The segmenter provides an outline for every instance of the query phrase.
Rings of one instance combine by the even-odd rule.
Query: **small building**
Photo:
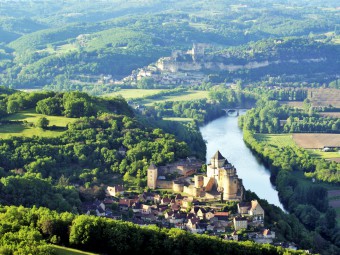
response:
[[[250,216],[253,216],[253,220],[258,221],[263,221],[264,219],[264,211],[260,204],[259,204],[257,200],[252,200],[251,202],[251,206],[248,213],[249,213]]]
[[[247,229],[248,225],[247,218],[243,217],[235,217],[233,220],[234,225],[234,229],[237,231],[243,229]]]
[[[249,202],[241,202],[237,204],[238,213],[242,215],[247,214],[248,214],[248,212],[251,207],[251,203]]]
[[[229,212],[215,212],[214,217],[217,221],[223,221],[228,222],[229,220]]]
[[[108,186],[106,189],[106,195],[116,197],[120,195],[123,195],[124,193],[124,186],[122,185],[117,185],[113,186]]]

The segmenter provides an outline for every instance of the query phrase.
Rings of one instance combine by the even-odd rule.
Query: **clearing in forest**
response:
[[[11,136],[22,136],[29,137],[36,136],[51,137],[55,137],[61,135],[66,129],[67,124],[75,121],[77,118],[69,118],[61,116],[48,116],[41,114],[34,113],[36,112],[32,109],[30,110],[22,111],[18,113],[13,114],[3,119],[5,120],[16,121],[20,122],[10,124],[4,123],[0,124],[0,138],[8,138]],[[45,130],[38,128],[34,126],[40,117],[46,117],[49,121],[49,128]],[[27,122],[27,124],[24,124],[23,121]]]

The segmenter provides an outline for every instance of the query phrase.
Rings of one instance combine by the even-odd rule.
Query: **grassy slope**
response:
[[[84,252],[79,250],[68,248],[60,246],[53,245],[53,247],[55,250],[56,255],[97,255],[94,253]]]
[[[72,118],[68,118],[60,116],[46,116],[41,114],[37,114],[34,110],[27,110],[9,116],[5,120],[21,121],[25,121],[35,124],[39,117],[46,117],[50,122],[49,126],[55,126],[58,128],[55,130],[43,130],[40,128],[26,126],[22,124],[6,124],[0,126],[0,138],[7,138],[11,136],[22,136],[31,137],[35,135],[38,136],[50,137],[54,137],[59,135],[63,133],[67,124],[76,120],[76,119]]]

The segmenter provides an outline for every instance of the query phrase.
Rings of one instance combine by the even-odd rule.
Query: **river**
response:
[[[224,157],[232,164],[236,167],[238,175],[243,181],[243,184],[246,190],[250,190],[256,193],[261,199],[265,199],[270,203],[275,205],[283,209],[283,207],[278,198],[278,193],[270,181],[270,171],[262,163],[258,161],[249,148],[247,148],[243,140],[243,135],[242,131],[238,126],[237,117],[227,116],[223,116],[211,122],[200,128],[203,138],[207,143],[207,163],[210,163],[210,159],[218,149]],[[239,114],[243,114],[246,112],[241,110]]]

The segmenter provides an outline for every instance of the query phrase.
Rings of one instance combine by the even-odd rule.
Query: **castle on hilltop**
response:
[[[162,188],[171,189],[175,192],[182,192],[195,197],[216,198],[221,193],[223,193],[223,198],[227,200],[238,200],[242,201],[244,196],[244,188],[241,180],[238,176],[235,167],[228,162],[221,154],[218,150],[211,159],[211,163],[207,165],[207,172],[206,176],[202,175],[197,175],[195,174],[193,179],[188,175],[196,173],[196,170],[189,167],[191,170],[183,168],[179,169],[174,168],[171,172],[172,174],[176,173],[179,177],[172,181],[166,180],[165,176],[161,176],[164,174],[164,167],[157,168],[153,163],[149,166],[147,177],[147,186],[151,189]]]

